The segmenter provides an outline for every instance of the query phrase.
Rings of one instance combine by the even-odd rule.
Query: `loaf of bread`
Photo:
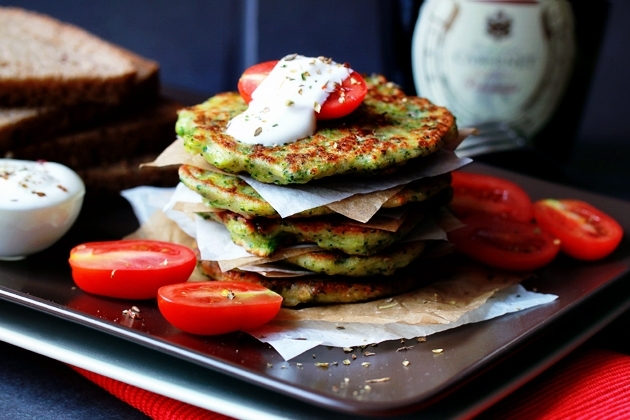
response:
[[[124,160],[115,163],[105,164],[88,168],[78,169],[76,171],[82,179],[86,186],[87,190],[93,193],[104,194],[118,193],[123,190],[141,186],[170,187],[176,186],[179,181],[178,174],[178,166],[158,167],[139,167],[143,163],[154,161],[158,154],[154,153],[137,156]]]
[[[118,107],[91,104],[81,106],[81,105],[58,107],[0,108],[0,150],[4,151],[39,143],[59,134],[83,129],[108,119],[120,113]]]
[[[143,107],[155,104],[160,94],[159,65],[154,61],[146,59],[128,51],[121,49],[131,60],[137,70],[130,96],[122,103],[115,105],[109,104],[83,103],[75,105],[36,107],[0,108],[0,150],[5,150],[37,143],[52,136],[71,131],[76,131],[132,113]]]
[[[37,13],[9,7],[0,7],[0,106],[36,106],[76,104],[82,102],[119,103],[130,94],[137,73],[137,69],[129,56],[118,48],[77,27]]]
[[[175,125],[177,118],[177,110],[182,107],[178,102],[163,98],[155,104],[137,111],[89,128],[74,132],[52,136],[43,141],[38,142],[21,147],[16,147],[6,150],[3,157],[27,160],[43,160],[52,161],[66,165],[76,170],[125,161],[137,156],[160,152],[175,140]]]
[[[65,164],[79,173],[83,178],[88,190],[115,192],[138,185],[175,185],[178,180],[176,168],[139,168],[140,163],[151,161],[175,139],[174,128],[180,103],[162,97],[161,92],[158,63],[103,40],[77,27],[37,13],[9,7],[0,7],[0,157],[30,160],[46,160]]]

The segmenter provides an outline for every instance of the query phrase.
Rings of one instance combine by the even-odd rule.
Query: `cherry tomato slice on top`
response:
[[[278,60],[274,61],[269,61],[256,64],[246,69],[239,79],[237,86],[240,95],[248,104],[252,99],[251,95],[258,86],[268,75],[278,62]]]
[[[174,326],[186,332],[199,335],[217,335],[235,331],[251,329],[262,325],[268,322],[276,316],[280,309],[283,297],[260,285],[242,282],[224,281],[207,281],[205,282],[192,282],[168,285],[159,289],[157,298],[159,310],[168,322]]]
[[[558,237],[562,242],[562,251],[568,255],[581,260],[597,260],[605,257],[614,251],[619,244],[623,236],[623,228],[613,218],[584,201],[564,199],[560,200],[550,199],[537,201],[534,205],[534,216],[538,224],[545,230]]]
[[[78,287],[87,292],[111,297],[127,299],[150,299],[155,298],[159,288],[168,284],[187,281],[196,265],[196,258],[194,253],[190,248],[172,243],[148,240],[119,240],[115,241],[85,243],[77,246],[71,250],[69,261],[72,271],[72,276]]]
[[[352,72],[349,77],[345,79],[337,89],[330,94],[327,99],[321,107],[320,112],[316,114],[317,120],[323,120],[340,118],[349,114],[355,110],[362,102],[367,92],[367,86],[365,80],[356,72]],[[248,103],[252,100],[251,95],[258,86],[272,70],[278,62],[277,60],[260,63],[252,66],[243,73],[238,82],[238,90],[242,98]]]
[[[548,264],[555,258],[560,249],[560,241],[544,231],[534,223],[526,223],[484,214],[478,214],[462,220],[465,226],[448,233],[448,239],[454,245],[456,250],[474,259],[487,265],[508,270],[521,271],[535,270]]]
[[[466,217],[473,214],[485,213],[523,222],[530,222],[533,217],[532,203],[529,196],[520,186],[503,178],[482,174],[458,171],[453,171],[452,176],[453,198],[450,205],[455,214],[460,217]]]

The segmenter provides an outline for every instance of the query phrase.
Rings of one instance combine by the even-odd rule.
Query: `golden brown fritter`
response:
[[[222,272],[216,262],[210,261],[200,261],[199,265],[202,273],[214,280],[225,281],[243,281],[262,285],[283,296],[283,306],[290,307],[301,305],[313,305],[361,302],[382,298],[411,291],[427,280],[417,273],[404,273],[397,277],[395,282],[388,277],[378,276],[360,278],[337,276],[318,275],[290,278],[268,278],[256,273],[236,270]]]
[[[420,212],[410,212],[403,223],[396,232],[362,226],[340,216],[325,216],[314,218],[279,219],[257,218],[249,219],[229,211],[204,213],[201,215],[225,225],[234,243],[245,248],[249,253],[263,257],[269,256],[281,247],[301,243],[313,243],[324,250],[338,250],[351,255],[370,255],[380,251],[393,244],[413,229],[425,216]]]
[[[245,172],[260,182],[280,184],[305,183],[309,181],[335,175],[350,174],[371,175],[404,164],[410,160],[431,154],[458,135],[454,116],[446,109],[435,105],[423,98],[407,96],[397,87],[381,76],[366,77],[368,92],[361,106],[348,117],[320,122],[314,135],[287,144],[269,147],[240,142],[224,133],[228,121],[247,108],[238,93],[233,92],[218,94],[202,104],[180,110],[175,132],[184,139],[185,146],[190,153],[202,155],[211,165],[233,174]]]
[[[235,176],[205,170],[187,165],[182,165],[179,169],[179,177],[183,184],[203,197],[204,201],[209,207],[231,211],[248,218],[259,217],[280,218],[279,214],[251,186],[241,179]],[[409,183],[405,188],[394,195],[381,206],[384,208],[390,208],[399,207],[409,203],[421,202],[450,187],[451,175],[447,173],[440,176],[425,178]],[[296,214],[290,217],[308,217],[325,215],[335,213],[326,206],[322,206]]]
[[[378,253],[367,256],[357,255],[348,255],[338,251],[326,252],[311,252],[287,258],[283,262],[298,266],[313,272],[330,275],[339,275],[357,277],[380,275],[392,275],[395,271],[408,265],[424,252],[426,245],[424,241],[415,241],[395,244]]]

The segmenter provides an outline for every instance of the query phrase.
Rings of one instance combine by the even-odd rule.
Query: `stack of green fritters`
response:
[[[239,280],[260,283],[284,296],[284,305],[358,302],[404,292],[420,285],[421,277],[403,269],[425,252],[425,241],[406,241],[405,236],[435,209],[449,202],[451,194],[449,173],[416,180],[406,184],[383,204],[382,208],[402,208],[406,215],[399,228],[393,231],[359,223],[336,213],[326,206],[319,206],[284,218],[247,183],[235,174],[246,173],[258,182],[283,186],[308,183],[322,185],[332,179],[365,179],[370,176],[388,177],[404,165],[422,165],[424,158],[455,139],[458,133],[454,117],[445,109],[434,105],[422,98],[406,96],[398,87],[379,76],[366,77],[368,92],[362,105],[350,115],[336,120],[320,121],[314,135],[287,144],[267,147],[239,142],[224,133],[229,120],[248,107],[236,92],[219,94],[199,105],[181,110],[176,128],[188,152],[202,155],[206,161],[221,171],[210,171],[183,164],[179,171],[181,183],[201,195],[209,211],[202,216],[225,225],[233,241],[255,256],[267,257],[288,246],[304,243],[316,244],[319,249],[283,259],[282,263],[314,274],[291,277],[266,277],[261,274],[237,269],[222,272],[215,261],[201,261],[202,271],[211,278]],[[400,275],[391,276],[397,269]]]

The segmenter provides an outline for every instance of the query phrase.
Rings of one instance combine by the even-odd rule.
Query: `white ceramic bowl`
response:
[[[82,206],[86,188],[80,177],[73,171],[67,167],[57,163],[28,161],[9,159],[0,159],[0,259],[11,260],[20,259],[49,247],[59,240],[70,228],[76,220]]]

